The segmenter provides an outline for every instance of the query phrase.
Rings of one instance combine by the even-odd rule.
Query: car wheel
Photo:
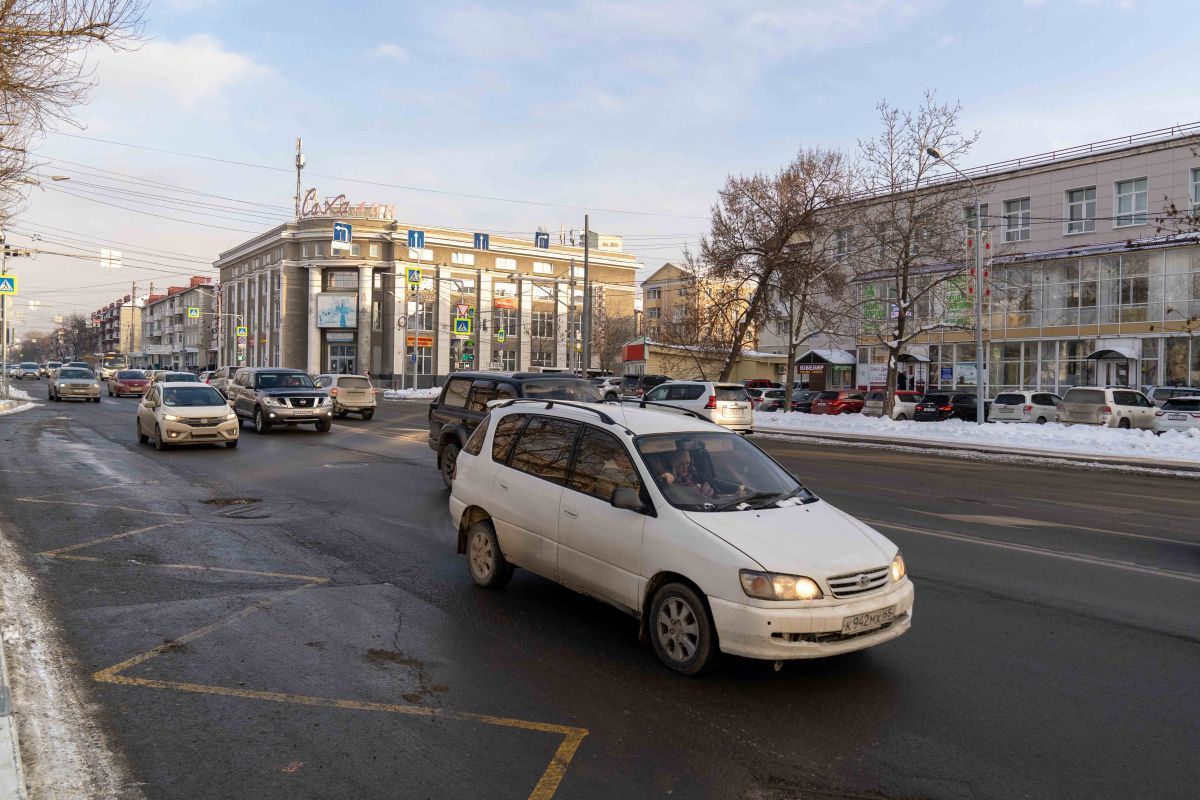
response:
[[[149,441],[149,437],[142,433],[140,422],[136,423],[137,435],[137,439],[140,444],[145,444]]]
[[[237,447],[239,439],[235,439],[230,441],[225,442],[225,447],[232,449]]]
[[[452,476],[460,449],[457,443],[453,442],[444,444],[439,453],[439,470],[446,487],[451,489],[452,483]]]
[[[114,396],[113,392],[111,388],[109,388],[108,391],[108,396],[112,397]]]
[[[253,422],[255,431],[262,435],[268,434],[271,429],[271,424],[266,418],[261,409],[256,407]]]
[[[716,643],[716,633],[703,600],[692,588],[680,583],[669,583],[659,589],[652,600],[649,621],[651,641],[657,656],[668,667],[685,675],[697,675],[711,669],[719,660],[719,650]]]
[[[334,410],[334,416],[339,418],[343,418],[347,416],[347,412],[343,410]]]
[[[315,426],[317,431],[323,433],[329,432],[332,428],[332,419],[325,419],[317,422]]]
[[[1044,417],[1038,417],[1036,421],[1036,424],[1042,425],[1047,423],[1047,419]]]
[[[906,421],[907,419],[907,415],[903,413],[901,413],[897,415],[896,420],[899,421]]]
[[[94,398],[92,402],[97,403],[97,404],[101,402],[101,398],[98,396],[95,398]]]
[[[362,410],[361,415],[363,420],[368,420],[372,419],[374,411],[373,409]]]
[[[1131,426],[1130,422],[1127,418],[1125,419],[1121,419],[1118,424],[1118,429],[1124,429],[1128,430]]]
[[[474,582],[481,587],[491,589],[500,589],[509,582],[513,573],[513,568],[507,561],[502,552],[493,526],[490,521],[484,520],[475,523],[468,531],[466,550],[468,570]]]
[[[157,424],[155,427],[154,446],[157,451],[162,451],[167,447],[163,440],[163,436],[160,428]]]

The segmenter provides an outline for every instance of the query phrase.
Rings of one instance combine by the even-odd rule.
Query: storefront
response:
[[[795,365],[795,379],[802,388],[818,390],[847,389],[852,388],[854,379],[855,357],[851,352],[835,349],[814,349],[804,353],[797,358]]]

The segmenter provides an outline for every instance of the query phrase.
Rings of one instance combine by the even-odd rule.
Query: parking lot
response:
[[[902,545],[917,591],[913,628],[906,637],[866,653],[784,666],[732,659],[707,678],[687,679],[663,669],[623,614],[521,571],[502,593],[473,587],[447,517],[446,494],[425,441],[425,403],[383,402],[374,420],[340,419],[328,435],[306,427],[259,436],[244,429],[241,446],[155,452],[134,438],[132,398],[95,404],[54,404],[0,419],[0,520],[37,576],[64,631],[78,678],[119,754],[147,797],[715,797],[1189,797],[1199,777],[1196,670],[1200,669],[1200,536],[1194,480],[1115,474],[763,439],[758,443],[814,491]],[[44,399],[45,384],[22,387]]]

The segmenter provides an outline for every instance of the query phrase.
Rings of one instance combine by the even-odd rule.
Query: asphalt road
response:
[[[615,797],[758,798],[1193,798],[1200,783],[1200,484],[1195,480],[940,458],[932,454],[756,440],[825,499],[873,524],[903,547],[918,592],[912,632],[866,653],[784,666],[733,659],[707,678],[687,679],[661,668],[626,616],[521,571],[502,593],[474,589],[455,547],[445,496],[424,438],[424,404],[384,402],[374,421],[339,420],[329,435],[302,428],[259,437],[246,428],[240,447],[156,452],[135,442],[132,398],[98,404],[52,404],[0,419],[0,513],[60,620],[101,719],[149,798]],[[45,382],[22,386],[44,398]]]

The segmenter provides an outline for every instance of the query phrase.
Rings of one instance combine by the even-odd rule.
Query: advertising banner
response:
[[[323,293],[316,296],[317,321],[317,328],[357,328],[356,294],[335,294]]]

